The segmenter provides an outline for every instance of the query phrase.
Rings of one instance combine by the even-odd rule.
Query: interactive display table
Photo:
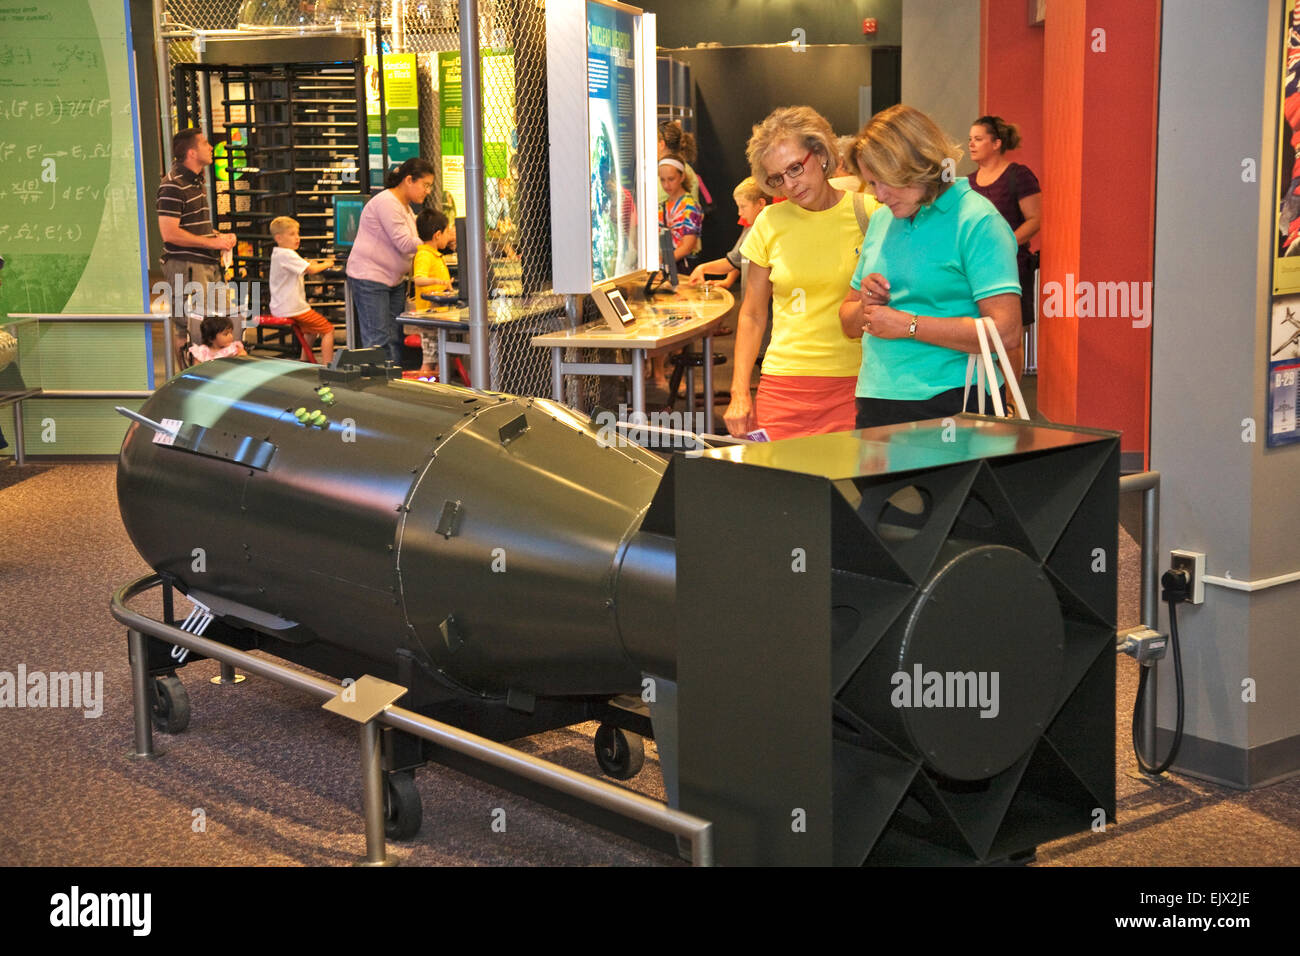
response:
[[[649,299],[628,302],[634,321],[622,330],[613,330],[602,320],[587,323],[576,328],[532,337],[532,346],[551,348],[553,399],[563,401],[563,379],[565,374],[632,377],[633,413],[645,414],[645,386],[644,361],[648,352],[688,343],[702,337],[705,354],[711,354],[712,329],[732,308],[734,300],[729,291],[705,286],[689,286],[682,284],[675,293],[656,295]],[[624,349],[633,351],[631,363],[610,362],[565,361],[564,350],[568,348],[608,350]],[[705,432],[713,433],[713,390],[712,361],[703,363],[705,399]]]

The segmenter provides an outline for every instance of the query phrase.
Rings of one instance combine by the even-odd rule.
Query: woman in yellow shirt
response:
[[[750,263],[737,332],[731,402],[724,416],[730,433],[739,436],[763,427],[772,439],[854,429],[855,387],[861,360],[860,343],[845,336],[837,313],[856,266],[866,219],[878,205],[872,198],[837,190],[827,181],[840,162],[830,124],[809,106],[779,108],[754,128],[746,151],[754,177],[768,194],[790,200],[770,205],[760,213],[740,252]],[[756,397],[750,400],[750,381],[771,302],[773,333],[766,353]]]

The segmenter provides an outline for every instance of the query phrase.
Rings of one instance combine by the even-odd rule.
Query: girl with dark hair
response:
[[[697,150],[695,137],[690,133],[684,131],[680,123],[675,120],[659,124],[657,135],[658,159],[671,155],[683,163],[688,192],[697,206],[703,209],[712,203],[711,197],[691,165],[697,160]],[[658,196],[658,203],[662,206],[666,200],[667,195],[661,184]]]
[[[1009,161],[1004,154],[1022,145],[1018,127],[997,116],[987,115],[977,119],[971,127],[968,145],[972,161],[980,168],[968,178],[972,190],[990,200],[1013,230],[1018,245],[1017,264],[1021,287],[1021,307],[1022,327],[1033,325],[1035,312],[1034,289],[1037,255],[1030,252],[1029,241],[1038,233],[1041,223],[1041,189],[1035,174],[1025,165]],[[1023,335],[1014,348],[1008,348],[1008,360],[1018,381],[1023,365]]]
[[[415,156],[389,171],[385,179],[385,189],[366,203],[361,214],[353,247],[348,256],[346,270],[349,297],[358,322],[363,346],[385,348],[391,361],[401,362],[402,336],[397,321],[406,304],[406,275],[410,271],[412,259],[420,243],[412,205],[424,206],[433,184],[435,170],[429,161]]]

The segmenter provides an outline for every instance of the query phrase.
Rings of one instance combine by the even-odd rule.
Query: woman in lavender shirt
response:
[[[406,306],[406,279],[415,252],[420,242],[411,205],[424,205],[433,184],[434,168],[425,158],[411,158],[389,172],[385,180],[386,189],[369,200],[362,211],[353,247],[347,258],[346,273],[350,299],[357,318],[363,346],[385,348],[391,360],[400,364],[402,337],[397,318]]]

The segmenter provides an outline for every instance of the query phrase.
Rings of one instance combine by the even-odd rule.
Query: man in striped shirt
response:
[[[202,130],[190,128],[178,132],[172,139],[173,165],[160,184],[157,195],[157,208],[159,229],[164,243],[163,272],[170,290],[172,315],[177,321],[178,347],[184,348],[183,331],[186,327],[184,291],[187,284],[196,283],[202,290],[201,301],[207,303],[207,285],[222,282],[221,255],[236,245],[236,237],[230,233],[218,233],[213,229],[204,180],[204,169],[213,163],[213,151]],[[189,337],[192,342],[201,342],[199,326],[204,315],[202,306],[189,321]]]

